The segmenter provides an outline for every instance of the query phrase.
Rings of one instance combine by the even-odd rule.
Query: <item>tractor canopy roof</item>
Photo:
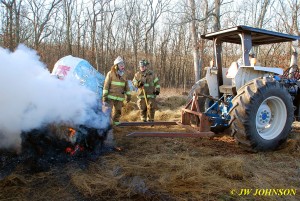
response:
[[[291,35],[278,32],[271,31],[263,29],[255,28],[247,26],[241,25],[238,26],[210,33],[203,35],[201,35],[201,38],[210,40],[214,40],[216,38],[221,41],[223,42],[227,42],[232,43],[241,44],[241,35],[239,34],[250,34],[252,39],[252,45],[255,46],[259,45],[276,43],[283,42],[287,42],[296,40],[300,40],[300,36]]]

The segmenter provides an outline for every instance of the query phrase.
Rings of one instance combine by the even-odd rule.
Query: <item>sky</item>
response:
[[[29,48],[21,44],[13,53],[6,49],[0,48],[0,62],[1,60],[0,70],[0,148],[16,149],[20,149],[21,140],[20,133],[38,129],[51,124],[83,125],[100,129],[106,128],[109,123],[109,114],[104,114],[100,108],[99,103],[94,92],[79,84],[79,81],[73,78],[62,80],[58,79],[49,72],[44,63],[41,62],[39,56],[36,51]]]

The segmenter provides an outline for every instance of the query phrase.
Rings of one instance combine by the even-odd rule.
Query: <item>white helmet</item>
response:
[[[114,65],[121,63],[124,63],[124,61],[119,55],[114,61]]]

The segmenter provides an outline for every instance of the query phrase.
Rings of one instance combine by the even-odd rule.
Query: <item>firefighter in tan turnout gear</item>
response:
[[[103,102],[109,104],[112,109],[112,115],[113,125],[117,125],[120,123],[119,121],[123,104],[124,101],[129,102],[131,98],[129,85],[127,80],[124,75],[125,69],[125,64],[122,58],[120,56],[115,59],[114,64],[111,69],[107,74],[106,78],[105,79],[103,91]]]
[[[141,120],[144,122],[149,121],[154,121],[154,118],[156,106],[156,101],[155,99],[158,94],[159,96],[160,90],[159,80],[158,78],[154,73],[154,72],[146,68],[150,64],[145,60],[141,60],[139,63],[140,71],[136,73],[133,79],[133,85],[138,88],[138,99],[137,104],[140,111]]]

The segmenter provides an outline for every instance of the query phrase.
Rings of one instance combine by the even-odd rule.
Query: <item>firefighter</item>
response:
[[[154,72],[146,68],[149,64],[150,63],[146,60],[140,60],[139,65],[140,71],[136,73],[133,79],[133,85],[138,88],[138,96],[137,105],[140,111],[140,117],[143,122],[150,121],[148,122],[153,122],[154,120],[155,111],[156,107],[156,101],[155,99],[158,94],[159,96],[160,90],[159,80],[158,78],[154,73]]]
[[[120,123],[119,120],[121,116],[121,111],[124,104],[124,101],[129,102],[131,98],[129,85],[127,80],[124,75],[125,71],[125,64],[123,59],[119,56],[115,59],[114,64],[115,65],[113,65],[107,75],[105,79],[103,91],[103,102],[104,104],[108,104],[112,109],[112,117],[113,125],[117,125]]]

